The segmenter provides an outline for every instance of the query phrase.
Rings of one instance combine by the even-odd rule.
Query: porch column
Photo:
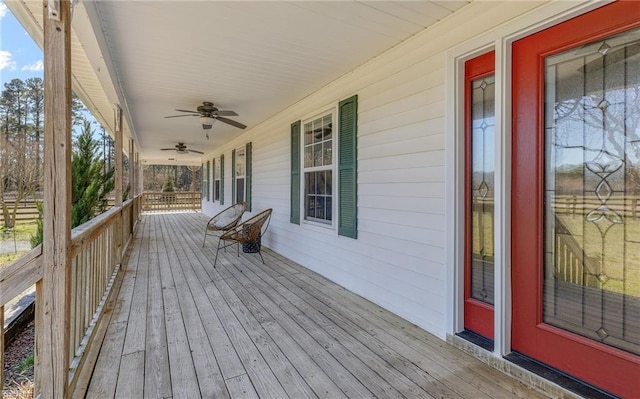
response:
[[[129,167],[128,169],[129,191],[129,198],[133,198],[135,189],[134,172],[135,167],[134,158],[134,141],[131,139],[129,139],[128,154]]]
[[[68,392],[70,319],[71,266],[70,259],[71,237],[71,93],[70,2],[66,0],[51,2],[44,0],[44,91],[46,100],[44,114],[45,121],[44,132],[44,170],[43,261],[44,268],[42,282],[38,284],[41,293],[38,297],[40,313],[36,319],[43,324],[36,328],[42,331],[38,336],[42,340],[37,343],[39,369],[40,397],[47,398],[67,398]]]
[[[139,163],[138,156],[138,152],[134,152],[134,156],[133,154],[134,160],[134,183],[132,187],[134,194],[133,198],[134,197],[139,193],[139,183],[138,185],[139,177],[139,168],[138,161]]]
[[[115,135],[115,207],[121,207],[123,203],[122,195],[123,193],[123,158],[122,117],[122,111],[119,105],[116,104],[115,111],[115,126],[116,130]]]

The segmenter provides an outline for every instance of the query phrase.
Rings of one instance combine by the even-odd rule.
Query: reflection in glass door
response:
[[[640,216],[637,209],[640,192],[640,28],[588,44],[545,58],[545,139],[546,144],[545,187],[545,229],[544,322],[636,354],[640,354]]]

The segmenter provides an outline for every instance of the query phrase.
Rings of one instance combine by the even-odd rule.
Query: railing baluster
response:
[[[4,360],[5,362],[4,355],[5,351],[4,332],[4,306],[0,306],[0,327],[2,327],[2,330],[0,334],[0,397],[3,389],[4,373]]]

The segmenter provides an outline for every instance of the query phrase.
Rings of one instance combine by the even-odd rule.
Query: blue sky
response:
[[[24,80],[31,77],[43,77],[42,51],[29,35],[22,27],[8,9],[2,0],[0,0],[0,87],[4,88],[4,84],[12,79],[17,78]]]

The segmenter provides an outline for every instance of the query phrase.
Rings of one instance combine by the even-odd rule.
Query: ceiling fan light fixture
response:
[[[199,117],[200,124],[201,123],[204,130],[211,129],[215,121],[215,118],[207,116],[203,116]]]

